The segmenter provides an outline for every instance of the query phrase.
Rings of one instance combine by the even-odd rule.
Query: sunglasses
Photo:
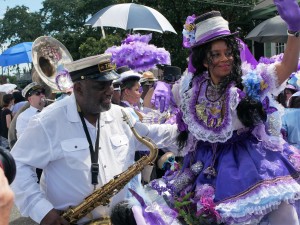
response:
[[[114,91],[121,91],[121,89],[119,85],[118,87],[114,87]]]
[[[45,95],[45,90],[36,90],[38,91],[33,91],[30,95],[30,96],[34,95],[39,96],[42,94]]]

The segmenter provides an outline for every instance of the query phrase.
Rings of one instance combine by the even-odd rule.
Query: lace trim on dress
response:
[[[198,97],[199,88],[205,88],[202,91],[206,89],[208,82],[208,76],[206,72],[200,76],[193,79],[193,84],[192,88],[188,89],[187,84],[188,83],[187,80],[184,81],[185,85],[180,91],[182,101],[180,106],[183,113],[183,121],[188,125],[188,129],[197,140],[208,141],[212,143],[220,142],[224,143],[225,142],[232,137],[233,130],[232,127],[232,110],[235,110],[239,101],[239,96],[236,88],[232,84],[228,86],[224,97],[223,108],[223,116],[222,120],[218,120],[217,124],[212,125],[206,117],[200,117],[199,115],[202,111],[206,109],[205,104],[209,104],[205,96],[205,92],[200,92]],[[205,116],[205,111],[201,113]],[[196,110],[196,105],[199,107]]]
[[[287,177],[284,179],[278,179],[274,185],[272,180],[271,182],[265,181],[260,184],[253,193],[246,194],[245,196],[239,196],[235,200],[230,199],[217,204],[216,208],[220,214],[224,223],[229,224],[250,224],[257,223],[265,215],[271,211],[277,208],[283,201],[292,203],[296,200],[300,200],[300,187],[298,183],[291,177]]]

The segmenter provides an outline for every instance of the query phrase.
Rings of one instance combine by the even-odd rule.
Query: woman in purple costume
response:
[[[280,127],[280,113],[271,95],[280,90],[280,86],[297,67],[300,47],[300,38],[295,31],[300,31],[300,10],[296,0],[286,1],[274,0],[278,12],[288,25],[289,33],[285,54],[281,62],[268,65],[259,64],[255,67],[241,63],[240,52],[240,42],[228,28],[228,23],[219,12],[213,11],[197,17],[193,16],[188,17],[183,33],[184,37],[184,46],[190,48],[191,52],[189,64],[189,72],[183,76],[178,87],[173,87],[173,92],[177,88],[180,112],[177,116],[177,121],[180,132],[178,139],[184,159],[182,170],[176,175],[165,177],[166,187],[162,188],[158,183],[153,182],[151,186],[160,192],[167,191],[171,192],[174,204],[182,218],[189,224],[258,224],[266,217],[271,225],[299,224],[293,203],[300,198],[300,186],[296,180],[299,176],[300,168],[300,154],[288,146],[279,135]],[[157,89],[152,100],[163,99],[167,84],[158,83]]]

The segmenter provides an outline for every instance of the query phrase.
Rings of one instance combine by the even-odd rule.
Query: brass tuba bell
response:
[[[64,92],[72,88],[73,84],[70,77],[68,73],[64,68],[64,64],[69,63],[73,61],[73,59],[66,47],[60,42],[53,37],[45,36],[41,36],[35,40],[32,46],[32,61],[37,74],[46,85],[49,86],[52,92]],[[38,79],[33,76],[32,80]]]

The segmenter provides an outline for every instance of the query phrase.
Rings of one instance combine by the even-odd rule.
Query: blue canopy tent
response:
[[[22,63],[31,63],[32,61],[31,51],[33,42],[24,42],[19,44],[18,44],[7,49],[0,55],[0,66],[2,66],[2,67],[14,65]]]

